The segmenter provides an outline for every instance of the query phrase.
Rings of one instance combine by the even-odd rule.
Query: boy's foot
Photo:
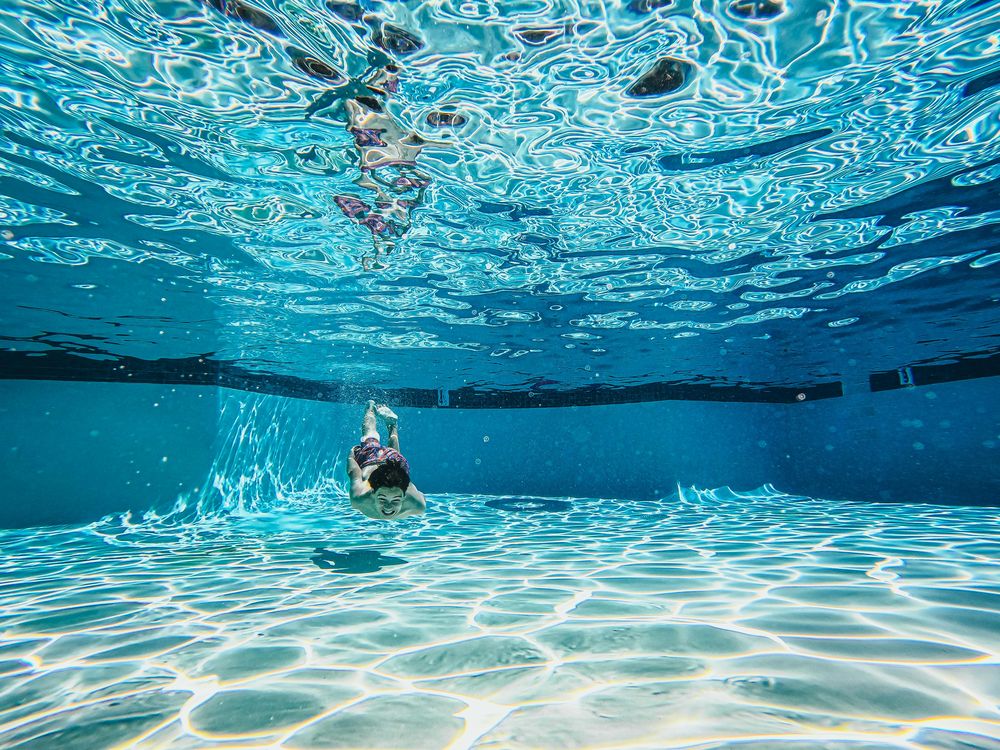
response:
[[[398,419],[397,415],[386,405],[379,405],[376,410],[377,414],[385,421],[387,425],[394,425],[397,423]]]

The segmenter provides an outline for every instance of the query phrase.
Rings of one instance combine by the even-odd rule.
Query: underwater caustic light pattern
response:
[[[1000,60],[995,3],[978,0],[656,0],[509,2],[162,0],[13,0],[0,7],[0,260],[4,347],[29,352],[67,350],[91,357],[213,358],[311,379],[422,387],[486,383],[503,389],[544,380],[555,387],[725,378],[775,384],[838,376],[847,368],[886,369],[996,348],[997,181],[1000,176]]]
[[[312,498],[310,512],[207,517],[192,522],[107,520],[86,528],[55,527],[1,532],[0,744],[9,748],[209,747],[276,748],[720,748],[983,749],[996,747],[1000,730],[1000,575],[996,563],[1000,523],[996,509],[838,503],[791,497],[766,487],[752,493],[686,490],[664,500],[631,503],[582,499],[436,497],[434,515],[388,527],[348,516],[344,497]]]

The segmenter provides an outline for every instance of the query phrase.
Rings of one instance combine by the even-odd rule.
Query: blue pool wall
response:
[[[403,443],[417,478],[431,491],[482,492],[642,499],[670,494],[676,485],[751,489],[769,483],[786,492],[835,499],[871,501],[1000,504],[1000,425],[996,417],[1000,396],[1000,379],[995,378],[875,393],[856,391],[843,397],[801,404],[762,404],[671,401],[635,405],[473,412],[438,410],[400,410],[403,423],[420,430],[419,439]]]
[[[424,492],[602,497],[646,499],[672,495],[676,485],[752,489],[768,482],[783,491],[833,499],[1000,504],[1000,429],[996,417],[1000,379],[994,378],[878,393],[849,392],[845,397],[801,404],[757,404],[678,401],[594,407],[518,410],[399,409],[403,450],[412,463],[414,481]],[[6,438],[0,461],[0,525],[7,527],[92,521],[108,513],[168,506],[181,494],[199,493],[220,470],[246,483],[264,454],[231,442],[235,426],[250,413],[267,431],[261,433],[267,459],[289,488],[305,489],[331,476],[342,477],[343,455],[357,436],[361,406],[292,400],[206,387],[31,381],[0,382],[0,426]],[[259,487],[265,504],[274,486]],[[225,453],[224,466],[214,458]]]
[[[113,512],[131,510],[140,512],[154,504],[161,505],[195,489],[208,474],[217,427],[217,396],[215,388],[167,386],[140,384],[75,383],[44,381],[0,381],[0,526],[7,527],[89,522]]]
[[[913,501],[943,503],[1000,505],[1000,421],[997,416],[1000,403],[1000,378],[986,378],[874,393],[859,393],[842,398],[787,408],[786,422],[771,431],[776,475],[782,489],[819,497],[896,502]]]

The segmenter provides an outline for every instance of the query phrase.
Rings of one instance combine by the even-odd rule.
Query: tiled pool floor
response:
[[[184,526],[165,522],[0,532],[0,745],[6,748],[421,748],[803,748],[1000,748],[1000,578],[998,509],[828,502],[784,495],[765,487],[753,493],[682,491],[680,497],[642,503],[595,500],[553,501],[462,496],[434,496],[426,518],[390,526],[347,514],[339,497],[269,517],[204,519]]]

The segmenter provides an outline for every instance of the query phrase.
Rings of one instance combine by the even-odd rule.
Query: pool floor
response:
[[[996,508],[842,503],[794,497],[764,487],[752,493],[684,490],[674,497],[647,502],[434,496],[427,517],[389,526],[352,515],[338,496],[263,515],[129,524],[110,520],[85,528],[58,527],[0,532],[0,747],[87,750],[94,748],[586,748],[999,748],[1000,690],[1000,522]]]

